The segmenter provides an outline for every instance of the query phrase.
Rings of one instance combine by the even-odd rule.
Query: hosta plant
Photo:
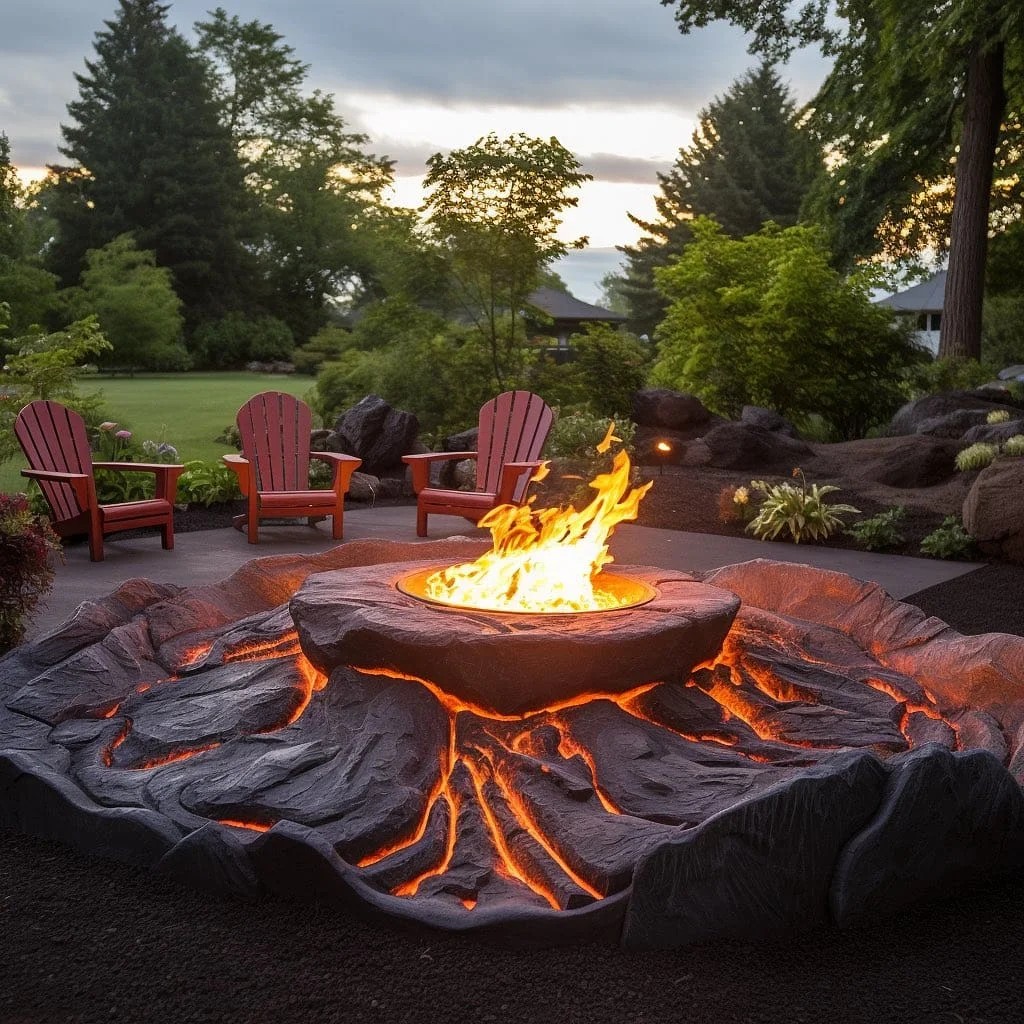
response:
[[[220,461],[193,460],[185,463],[185,470],[178,479],[177,494],[177,501],[183,503],[198,504],[204,506],[231,501],[241,497],[236,474]]]
[[[984,442],[979,442],[969,446],[958,453],[955,459],[956,468],[962,472],[977,470],[984,468],[991,464],[997,456],[999,450],[996,445]]]
[[[954,560],[967,558],[974,553],[974,541],[956,516],[947,516],[939,527],[923,539],[920,546],[921,553],[937,558]]]
[[[857,521],[845,533],[857,539],[864,548],[871,551],[884,551],[897,547],[906,541],[901,529],[902,524],[906,517],[906,509],[901,506],[891,508],[872,517]]]
[[[787,482],[772,486],[760,480],[752,481],[751,487],[761,492],[764,496],[760,509],[746,529],[761,540],[773,540],[788,534],[796,544],[806,539],[825,540],[844,526],[843,514],[857,514],[860,510],[850,505],[824,502],[824,496],[840,489],[833,485],[808,484],[802,470],[796,469],[792,474],[800,479],[799,486]]]

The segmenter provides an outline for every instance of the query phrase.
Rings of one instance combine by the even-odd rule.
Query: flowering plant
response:
[[[21,643],[25,630],[24,620],[51,586],[54,575],[49,556],[53,552],[61,552],[60,544],[48,520],[36,516],[31,510],[26,494],[0,494],[0,654]]]
[[[797,545],[803,539],[824,540],[844,526],[842,515],[848,513],[859,513],[858,509],[850,505],[824,502],[824,495],[840,490],[834,485],[808,485],[802,469],[795,468],[792,475],[800,479],[800,487],[787,483],[770,485],[760,480],[751,481],[751,487],[765,495],[758,514],[748,523],[746,529],[761,540],[775,540],[785,531]]]

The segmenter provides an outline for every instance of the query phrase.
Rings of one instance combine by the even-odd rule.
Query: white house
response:
[[[938,354],[946,277],[946,270],[941,270],[925,281],[908,289],[877,301],[876,304],[889,307],[901,314],[916,317],[917,325],[916,339],[934,354]]]

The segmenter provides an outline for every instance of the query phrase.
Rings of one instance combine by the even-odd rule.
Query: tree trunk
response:
[[[1005,103],[1003,80],[1004,50],[1001,42],[986,50],[976,47],[971,54],[967,75],[964,120],[955,172],[955,190],[951,224],[949,262],[945,290],[939,352],[939,357],[980,359],[982,310],[988,235],[988,221],[995,149]]]

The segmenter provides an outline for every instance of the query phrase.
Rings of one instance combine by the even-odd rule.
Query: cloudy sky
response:
[[[557,137],[595,178],[579,194],[579,206],[565,217],[565,238],[588,235],[591,248],[558,268],[580,298],[597,299],[597,280],[619,261],[613,247],[634,241],[637,233],[626,214],[651,215],[657,172],[668,169],[681,146],[688,145],[698,111],[754,64],[740,32],[718,24],[685,38],[676,31],[671,11],[654,0],[420,0],[250,0],[236,4],[223,0],[227,13],[271,23],[310,68],[308,85],[335,93],[338,109],[353,128],[369,134],[372,152],[396,159],[395,202],[419,205],[419,181],[429,154],[470,144],[489,131]],[[93,37],[117,9],[116,0],[6,0],[0,33],[0,130],[9,136],[14,162],[29,173],[59,159],[60,124],[67,120],[66,104],[78,94],[73,76],[93,54]],[[800,101],[811,98],[826,69],[817,54],[801,53],[782,73]],[[170,4],[169,20],[191,39],[191,26],[216,4],[216,0],[179,0]]]

